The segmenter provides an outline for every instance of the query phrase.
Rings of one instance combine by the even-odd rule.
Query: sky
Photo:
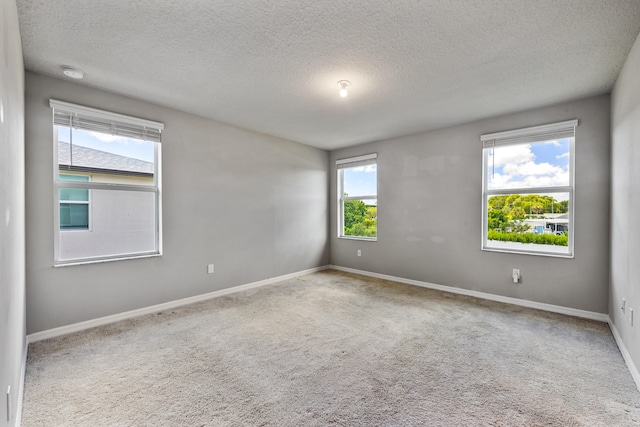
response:
[[[118,136],[97,132],[73,129],[73,144],[106,152],[149,162],[154,162],[154,142],[146,141]],[[70,138],[69,133],[69,128],[64,126],[58,126],[58,137],[60,141],[69,143]]]
[[[348,168],[344,169],[344,191],[350,196],[354,196],[373,195],[377,194],[377,164],[369,165],[352,168]]]
[[[488,189],[526,188],[564,186],[570,185],[569,165],[570,145],[570,139],[562,139],[526,144],[499,146],[489,151],[488,162]],[[495,156],[491,153],[494,149]]]

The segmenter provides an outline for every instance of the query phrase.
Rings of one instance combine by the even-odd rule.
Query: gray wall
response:
[[[609,241],[608,232],[609,212],[610,100],[608,94],[587,99],[452,127],[436,131],[348,148],[330,153],[331,182],[330,223],[331,264],[443,285],[602,313],[608,310]],[[575,118],[581,120],[576,132],[575,259],[568,259],[481,251],[482,149],[480,139],[481,134],[555,122]],[[338,239],[336,226],[337,204],[335,159],[378,152],[378,242],[367,242]],[[512,268],[521,269],[522,283],[514,285],[511,280]],[[356,257],[357,248],[362,250],[362,257]]]
[[[292,142],[237,128],[188,114],[65,81],[27,73],[26,83],[27,249],[27,331],[31,333],[282,275],[324,265],[328,262],[327,214],[328,153]],[[53,173],[52,117],[48,102],[49,97],[163,122],[165,126],[162,145],[163,219],[164,256],[160,257],[75,266],[53,267],[54,246],[52,177]],[[206,265],[214,262],[216,272],[208,276]]]
[[[633,330],[640,328],[640,169],[640,82],[640,35],[634,45],[612,92],[612,150],[611,169],[612,175],[611,192],[612,196],[611,211],[611,275],[609,315],[619,333],[633,360],[636,367],[640,367],[640,335]],[[631,327],[629,309],[633,307],[635,318],[635,326]],[[627,301],[627,308],[624,313],[620,308],[624,297]]]
[[[0,230],[0,426],[14,425],[18,400],[18,392],[21,379],[21,368],[25,343],[25,210],[24,193],[25,189],[24,152],[24,71],[16,5],[15,0],[1,0],[0,5],[0,112]],[[11,387],[11,419],[7,421],[6,393],[9,386]]]

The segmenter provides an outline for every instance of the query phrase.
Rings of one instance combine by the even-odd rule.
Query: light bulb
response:
[[[339,92],[340,96],[344,98],[345,97],[349,94],[348,93],[347,89],[350,85],[350,82],[346,80],[341,80],[336,83],[341,87],[339,88],[341,88]]]

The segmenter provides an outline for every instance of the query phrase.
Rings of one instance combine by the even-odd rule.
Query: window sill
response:
[[[150,254],[143,254],[127,256],[122,256],[106,258],[91,259],[79,260],[72,260],[54,263],[53,267],[56,268],[62,267],[82,265],[103,263],[110,262],[128,260],[141,259],[158,257],[162,256],[162,253],[154,253]]]
[[[489,252],[507,253],[509,254],[524,255],[543,256],[547,257],[560,258],[572,259],[575,257],[574,254],[560,253],[546,252],[542,252],[522,250],[511,249],[499,248],[492,248],[482,247],[481,250]]]
[[[364,241],[377,241],[377,237],[370,237],[350,236],[338,236],[339,239],[351,240]]]

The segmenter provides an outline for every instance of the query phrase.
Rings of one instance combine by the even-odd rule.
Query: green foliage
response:
[[[508,196],[500,195],[496,195],[498,196],[493,196],[488,199],[488,202],[489,210],[503,209],[506,204],[506,200]]]
[[[498,209],[504,210],[507,214],[511,215],[512,219],[519,219],[523,215],[537,215],[545,213],[568,213],[568,201],[564,200],[559,202],[550,196],[544,196],[536,194],[521,195],[517,194],[499,195],[490,197],[488,201],[489,210]],[[519,209],[514,213],[513,211]]]
[[[488,240],[507,241],[525,243],[529,243],[562,246],[568,246],[568,235],[566,234],[559,235],[551,234],[516,233],[509,233],[490,229],[488,232]]]
[[[568,211],[568,205],[569,201],[568,200],[564,200],[560,202],[554,204],[554,212],[563,213],[569,212]]]
[[[518,220],[510,222],[510,228],[512,233],[524,233],[530,230],[530,225],[524,222]]]
[[[363,201],[357,200],[348,200],[344,202],[344,235],[347,236],[374,237],[377,235],[377,207],[375,206],[366,205]]]
[[[526,218],[526,214],[523,208],[519,207],[515,207],[510,211],[509,215],[512,220],[520,220]]]
[[[568,246],[568,235],[542,234],[530,233],[531,226],[523,221],[528,218],[544,218],[547,213],[568,213],[568,201],[556,201],[553,197],[534,194],[521,195],[517,194],[491,196],[488,200],[488,216],[487,220],[489,240],[507,241],[548,245]]]
[[[488,212],[488,228],[491,229],[497,229],[495,228],[505,229],[508,223],[508,216],[503,210],[499,209],[493,209]]]
[[[364,217],[366,214],[366,205],[362,201],[356,200],[349,200],[344,202],[344,225],[345,229],[351,229],[354,225],[354,224],[362,222]]]

